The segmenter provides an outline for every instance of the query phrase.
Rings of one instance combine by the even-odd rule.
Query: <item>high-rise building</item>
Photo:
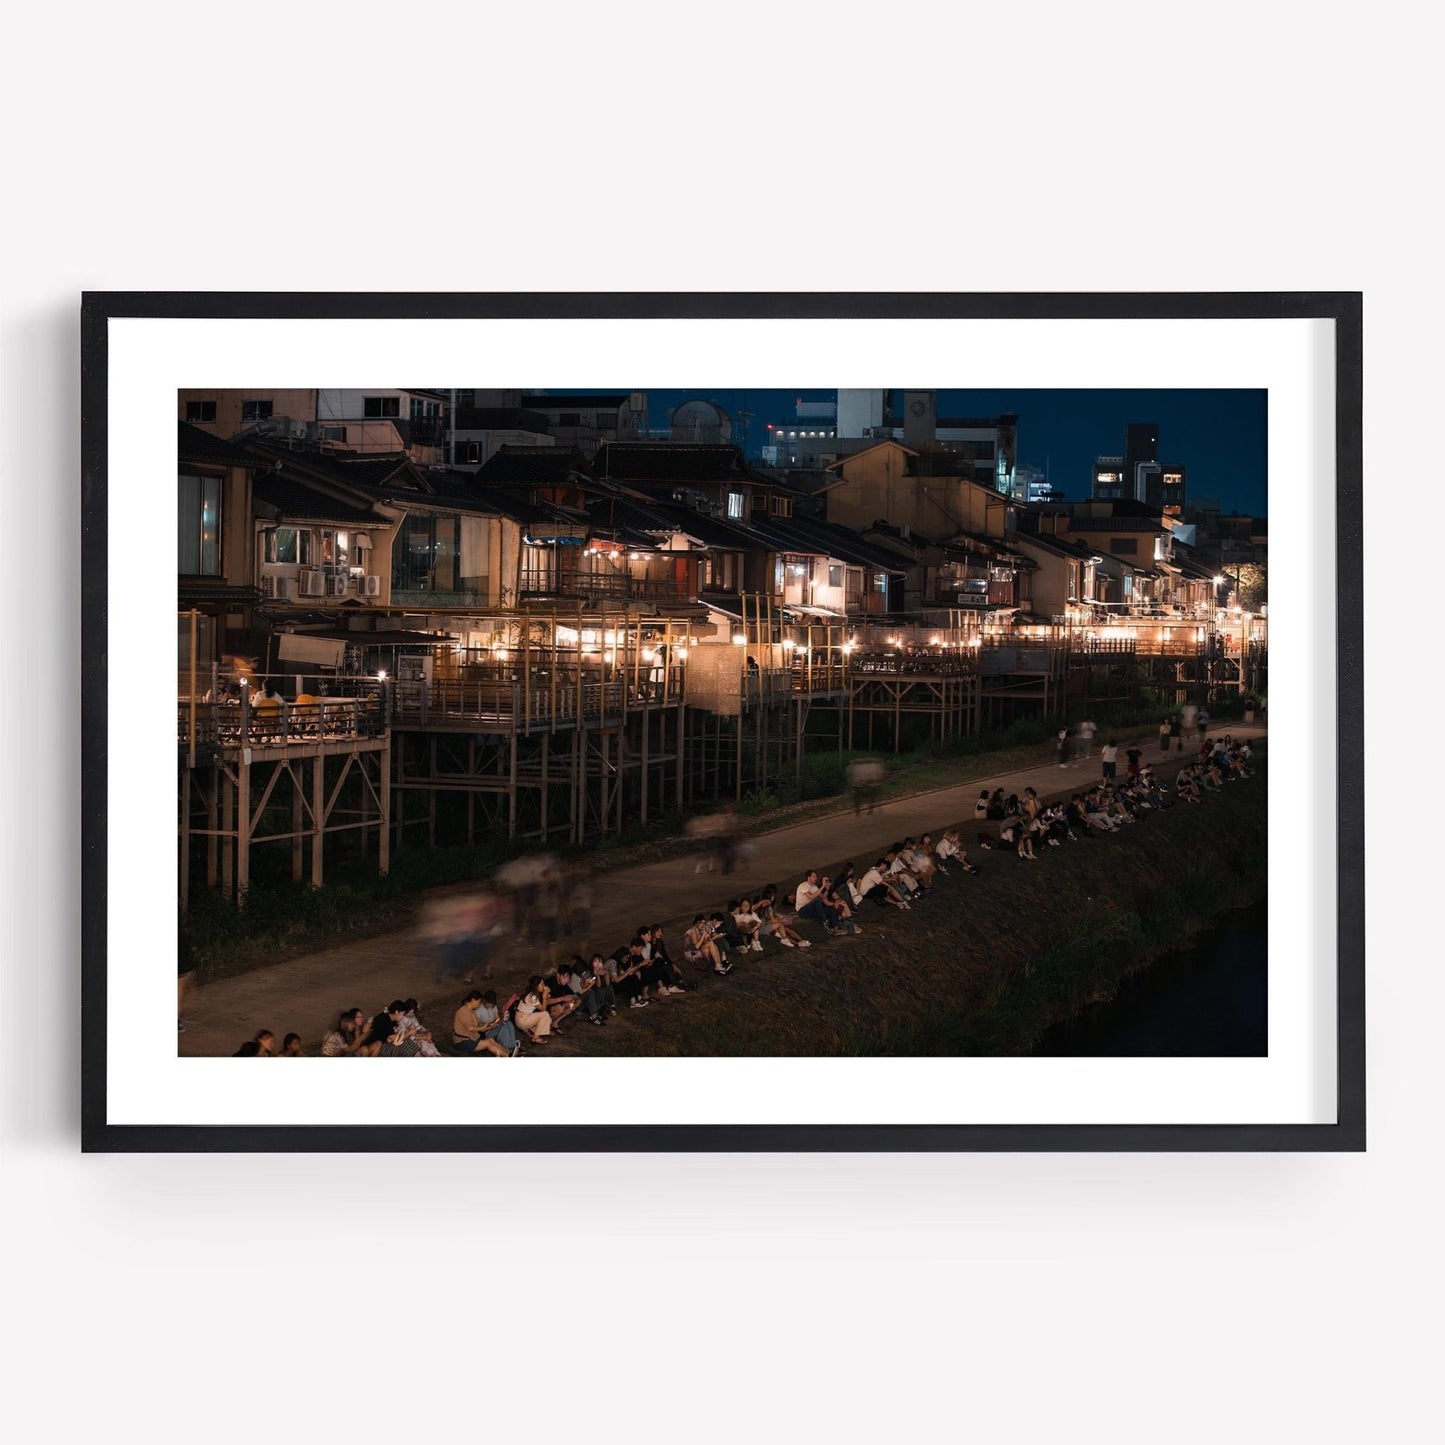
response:
[[[1097,456],[1093,470],[1091,494],[1094,500],[1134,500],[1174,515],[1181,513],[1186,501],[1186,469],[1183,463],[1159,461],[1159,426],[1152,422],[1131,422],[1126,425],[1125,450],[1123,454]]]

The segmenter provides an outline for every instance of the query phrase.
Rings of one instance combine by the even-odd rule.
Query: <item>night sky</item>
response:
[[[1126,422],[1158,422],[1161,460],[1186,464],[1189,500],[1217,497],[1223,510],[1267,516],[1266,394],[1265,390],[1092,390],[1000,389],[938,392],[938,417],[992,417],[1008,411],[1019,414],[1018,461],[1047,470],[1053,486],[1074,501],[1089,496],[1092,464],[1097,455],[1123,453]],[[756,458],[767,437],[767,424],[793,424],[796,401],[832,401],[837,393],[823,389],[777,390],[648,390],[650,427],[665,427],[669,411],[688,399],[704,399],[722,406],[736,421],[741,410],[751,411],[746,444],[749,457]]]

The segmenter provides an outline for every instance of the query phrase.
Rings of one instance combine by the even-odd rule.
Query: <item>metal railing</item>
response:
[[[653,684],[642,678],[635,687],[619,674],[601,677],[591,668],[579,675],[576,668],[534,669],[526,676],[502,664],[491,670],[474,663],[458,678],[398,683],[392,690],[392,725],[423,730],[431,727],[525,728],[556,723],[592,722],[619,715],[627,708],[641,707],[653,697]],[[670,679],[670,696],[676,701],[681,678]]]
[[[222,697],[206,700],[180,697],[177,704],[178,744],[182,749],[209,756],[242,748],[279,747],[377,737],[386,733],[388,708],[387,684],[371,679],[358,679],[346,684],[347,692],[309,693],[290,699],[255,696],[253,688],[243,687]]]
[[[654,601],[689,601],[688,589],[671,579],[640,578],[623,574],[576,572],[557,572],[545,570],[524,570],[520,579],[520,596],[525,597],[611,598],[621,600]]]

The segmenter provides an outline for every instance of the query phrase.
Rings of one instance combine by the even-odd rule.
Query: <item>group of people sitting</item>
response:
[[[863,905],[906,910],[932,895],[938,880],[955,871],[977,875],[955,828],[936,839],[928,833],[894,842],[861,875],[849,861],[833,877],[810,868],[788,901],[772,883],[728,901],[725,909],[696,914],[679,943],[682,962],[726,978],[743,952],[764,952],[768,939],[787,950],[813,946],[796,925],[803,919],[820,926],[829,937],[850,938],[863,932],[856,918]],[[524,1042],[543,1047],[564,1033],[563,1023],[574,1016],[602,1028],[618,1010],[646,1008],[657,1000],[689,991],[682,970],[671,957],[662,924],[644,925],[611,953],[574,954],[500,1003],[496,991],[471,988],[452,1017],[451,1052],[517,1058]],[[1021,860],[1038,861],[1038,849],[1116,831],[1177,800],[1194,803],[1229,780],[1251,777],[1251,743],[1225,735],[1203,741],[1195,758],[1181,767],[1168,787],[1130,746],[1125,778],[1107,775],[1091,788],[1046,806],[1032,786],[1006,797],[1002,788],[981,791],[975,806],[975,821],[1000,823],[997,833],[979,831],[976,842],[985,850],[1012,848]],[[361,1008],[346,1009],[321,1044],[322,1057],[439,1057],[443,1051],[418,1016],[417,999],[397,999],[369,1018]],[[237,1056],[277,1056],[274,1034],[264,1029],[237,1050]],[[301,1039],[287,1033],[279,1056],[301,1056]]]
[[[1177,799],[1198,804],[1205,791],[1220,788],[1227,779],[1250,777],[1251,744],[1226,735],[1202,742],[1198,757],[1180,768],[1170,788],[1160,781],[1135,747],[1127,749],[1127,775],[1119,780],[1111,770],[1091,788],[1048,806],[1042,803],[1034,787],[1005,797],[1002,789],[982,790],[975,806],[975,820],[1002,822],[997,835],[981,831],[976,839],[982,849],[1011,848],[1022,861],[1038,861],[1038,847],[1057,846],[1102,832],[1114,832],[1145,817],[1149,812],[1169,807]]]

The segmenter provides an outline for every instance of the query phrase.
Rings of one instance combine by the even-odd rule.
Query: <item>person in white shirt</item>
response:
[[[1116,741],[1111,738],[1101,751],[1102,777],[1107,780],[1116,777],[1116,768],[1118,749]]]
[[[750,899],[732,900],[727,905],[736,926],[745,941],[745,945],[753,951],[763,951],[760,939],[763,925],[762,919],[754,909]]]
[[[884,875],[888,865],[886,859],[879,858],[863,875],[858,884],[859,899],[868,899],[881,906],[892,906],[907,909],[911,906]]]
[[[967,860],[966,853],[962,848],[957,830],[948,830],[940,840],[935,850],[939,872],[945,871],[945,866],[949,860],[955,860],[965,873],[976,874],[979,870]]]

